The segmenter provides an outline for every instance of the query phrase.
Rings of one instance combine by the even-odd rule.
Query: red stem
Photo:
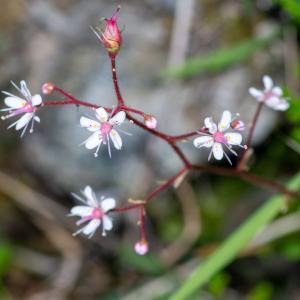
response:
[[[255,115],[254,115],[250,130],[249,131],[249,132],[246,143],[247,148],[242,152],[240,159],[236,167],[237,170],[241,170],[245,169],[245,161],[247,152],[248,152],[252,142],[255,128],[257,124],[258,118],[262,110],[263,105],[264,103],[260,101],[256,109]]]
[[[116,59],[115,55],[110,55],[111,64],[112,76],[115,92],[117,97],[118,105],[118,106],[122,106],[124,105],[124,101],[121,94],[118,82],[117,74],[116,69]]]

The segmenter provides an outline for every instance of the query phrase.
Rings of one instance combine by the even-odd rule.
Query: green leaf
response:
[[[243,61],[249,57],[255,52],[264,48],[271,43],[278,34],[278,31],[269,36],[264,38],[254,38],[246,40],[234,46],[227,48],[219,49],[205,56],[200,56],[188,59],[183,65],[172,67],[162,72],[163,77],[170,78],[189,78],[200,74],[207,73],[218,72]]]
[[[275,195],[268,200],[234,232],[226,239],[223,243],[206,261],[202,262],[182,285],[170,298],[170,300],[183,300],[187,299],[207,283],[211,278],[234,260],[240,252],[251,240],[258,231],[267,224],[279,214],[285,202],[284,196],[279,195]],[[288,185],[291,190],[299,189],[300,185],[300,173],[297,173],[293,178]]]
[[[284,11],[286,11],[291,17],[294,21],[300,25],[300,2],[296,0],[274,0],[275,3],[280,5]]]

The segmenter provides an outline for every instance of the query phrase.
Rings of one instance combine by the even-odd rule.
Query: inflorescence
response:
[[[8,128],[15,127],[16,131],[22,129],[21,138],[30,124],[30,133],[33,132],[34,121],[40,122],[40,118],[36,115],[39,110],[48,106],[72,105],[89,107],[95,115],[95,120],[84,116],[80,117],[80,125],[92,133],[82,144],[88,149],[95,149],[94,156],[97,157],[102,144],[107,145],[109,157],[111,157],[111,142],[116,150],[121,150],[123,142],[118,130],[126,135],[130,134],[120,129],[120,125],[126,120],[168,143],[181,160],[184,166],[181,170],[163,183],[142,200],[128,200],[129,205],[124,207],[116,207],[116,201],[112,198],[98,198],[90,186],[86,186],[82,192],[83,197],[73,194],[73,196],[83,204],[71,208],[70,216],[77,216],[81,218],[75,225],[85,225],[73,234],[76,235],[81,233],[91,238],[100,226],[104,237],[114,226],[110,215],[114,212],[125,212],[132,209],[138,209],[140,213],[138,223],[140,230],[140,238],[134,246],[135,252],[140,255],[146,254],[149,248],[145,232],[145,205],[164,190],[173,185],[178,185],[190,170],[201,171],[228,176],[236,176],[255,185],[284,193],[289,196],[295,194],[278,183],[251,174],[246,171],[247,165],[246,154],[251,143],[258,116],[264,104],[275,110],[286,111],[289,107],[289,102],[283,96],[282,88],[274,86],[272,79],[268,76],[263,76],[264,90],[259,90],[252,87],[249,92],[259,103],[245,143],[242,145],[242,133],[246,127],[244,122],[239,119],[239,114],[234,115],[228,110],[223,111],[219,124],[214,123],[211,117],[204,118],[204,126],[189,133],[173,136],[157,130],[157,120],[154,116],[126,105],[121,93],[118,83],[116,67],[116,59],[122,44],[122,34],[118,27],[117,22],[120,6],[118,8],[110,19],[105,19],[104,27],[92,28],[107,52],[111,63],[112,78],[116,95],[117,105],[112,108],[100,106],[79,100],[59,87],[49,82],[42,85],[42,94],[47,95],[57,92],[63,95],[65,99],[60,101],[44,101],[39,93],[32,96],[25,81],[20,81],[20,87],[11,82],[20,95],[16,95],[3,91],[6,96],[3,101],[8,107],[1,110],[9,113],[2,117],[3,120],[14,117],[21,116],[18,120],[11,124]],[[232,147],[241,148],[241,155],[236,167],[232,168],[226,168],[192,164],[176,144],[183,141],[195,136],[192,144],[197,148],[211,148],[208,160],[213,156],[216,160],[221,160],[225,157],[232,166],[229,154],[239,155]],[[142,122],[135,118],[132,114],[142,118]]]

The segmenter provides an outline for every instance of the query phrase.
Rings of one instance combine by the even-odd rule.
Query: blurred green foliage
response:
[[[193,77],[200,74],[207,73],[218,72],[230,67],[247,59],[253,54],[259,50],[263,49],[269,45],[277,36],[279,32],[276,32],[269,36],[264,38],[252,38],[244,41],[236,45],[230,47],[219,49],[213,52],[210,52],[208,55],[195,57],[188,59],[183,65],[172,67],[166,70],[162,73],[164,77],[169,78],[180,78],[184,79]]]
[[[271,283],[263,281],[259,283],[253,288],[248,297],[248,300],[268,300],[272,298],[274,292],[274,288]]]
[[[138,255],[133,251],[132,246],[124,245],[119,249],[119,256],[122,262],[124,262],[124,265],[132,267],[136,270],[141,272],[145,274],[156,276],[161,274],[165,271],[163,267],[159,261],[155,256],[150,253],[145,256],[142,256]]]
[[[294,21],[298,24],[300,25],[300,2],[297,0],[274,0],[274,3],[280,5],[283,10],[290,15],[293,20]]]

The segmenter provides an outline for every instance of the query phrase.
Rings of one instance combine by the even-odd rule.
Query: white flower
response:
[[[102,143],[108,145],[108,149],[109,155],[111,158],[110,139],[113,143],[114,147],[119,151],[122,147],[122,140],[118,132],[113,128],[115,125],[119,125],[123,123],[126,117],[125,111],[120,111],[112,117],[110,117],[104,108],[101,107],[97,109],[96,108],[95,113],[97,121],[86,117],[81,117],[80,122],[81,126],[86,128],[93,133],[89,138],[82,143],[88,149],[92,149],[97,148],[94,154],[97,158],[99,149]]]
[[[286,98],[282,97],[283,93],[282,89],[279,87],[274,85],[273,81],[269,76],[265,75],[263,78],[264,90],[259,90],[253,87],[249,88],[249,93],[260,102],[264,102],[266,105],[275,110],[284,111],[288,109],[289,108],[289,104]]]
[[[207,129],[208,133],[199,132],[202,136],[195,138],[193,142],[194,146],[198,148],[206,147],[207,148],[212,148],[208,158],[209,161],[213,153],[215,159],[220,160],[225,156],[231,165],[231,162],[228,156],[222,147],[224,146],[228,149],[235,155],[237,156],[237,154],[232,148],[232,146],[239,146],[245,149],[245,146],[241,145],[242,139],[242,134],[235,132],[229,132],[225,133],[226,130],[230,128],[230,125],[232,121],[231,112],[226,110],[223,113],[220,121],[218,125],[214,123],[211,117],[207,117],[204,121],[205,127]]]
[[[81,219],[75,223],[78,226],[86,222],[88,222],[85,226],[77,231],[73,235],[75,236],[81,232],[91,238],[95,232],[102,222],[102,235],[104,236],[106,235],[106,231],[110,231],[112,229],[113,225],[111,218],[107,214],[107,212],[114,208],[116,205],[115,199],[111,198],[104,199],[103,196],[99,202],[94,192],[90,186],[86,186],[82,193],[86,199],[84,199],[75,194],[72,195],[85,204],[85,205],[74,206],[71,210],[69,216],[79,216]]]
[[[21,137],[23,136],[31,120],[31,124],[30,133],[32,133],[33,129],[34,121],[40,122],[40,118],[35,115],[37,108],[42,105],[42,97],[38,94],[32,96],[27,86],[25,81],[20,81],[20,89],[16,84],[12,83],[17,90],[24,96],[21,98],[5,91],[1,92],[8,96],[4,100],[5,104],[10,108],[1,109],[1,111],[8,111],[9,114],[1,117],[2,120],[9,118],[22,114],[24,115],[15,122],[8,127],[8,129],[15,126],[16,130],[20,130],[20,129],[24,128],[22,132]]]

